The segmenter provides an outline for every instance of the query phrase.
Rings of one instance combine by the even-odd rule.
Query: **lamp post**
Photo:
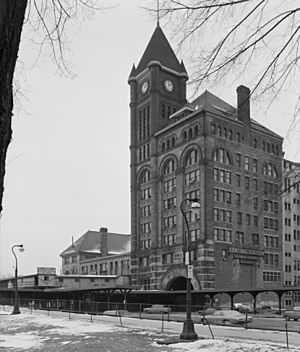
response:
[[[15,258],[15,283],[14,288],[15,286],[14,306],[13,312],[10,314],[20,314],[18,296],[18,270],[17,261],[17,257],[14,251],[15,248],[18,248],[20,252],[22,252],[24,251],[23,244],[19,244],[21,245],[13,245],[11,249],[13,254]]]
[[[191,285],[192,271],[193,269],[191,265],[190,241],[190,233],[188,221],[186,215],[184,211],[184,204],[187,202],[192,203],[190,208],[200,208],[199,200],[196,198],[191,199],[186,199],[182,200],[180,207],[181,212],[185,221],[187,229],[187,237],[185,243],[185,263],[187,271],[186,280],[186,319],[184,322],[183,330],[180,336],[180,339],[185,340],[196,340],[198,337],[194,329],[194,324],[191,318],[191,302],[192,304],[191,295]]]

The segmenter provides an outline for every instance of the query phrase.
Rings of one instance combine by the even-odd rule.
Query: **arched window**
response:
[[[175,137],[172,137],[171,142],[171,146],[174,147],[175,145]]]
[[[227,138],[227,131],[226,126],[223,130],[224,136],[224,138]]]
[[[214,154],[214,161],[228,165],[232,165],[232,162],[229,154],[226,150],[222,148],[217,148]]]
[[[198,136],[199,132],[199,128],[197,124],[194,128],[194,136]]]
[[[254,138],[253,141],[253,147],[256,148],[257,148],[257,139]]]
[[[163,175],[167,175],[175,172],[175,161],[173,159],[169,159],[165,164],[163,170]]]
[[[238,131],[236,135],[237,137],[237,142],[241,142],[241,136],[239,132]]]
[[[215,124],[211,124],[211,132],[214,134],[216,134],[216,128]]]
[[[275,154],[275,149],[273,143],[271,146],[271,150],[272,154]]]
[[[270,143],[267,143],[267,152],[271,153],[270,152]]]
[[[266,149],[266,145],[265,142],[262,143],[263,151],[267,150]]]
[[[280,147],[276,146],[276,155],[279,155],[279,148]]]
[[[140,178],[140,183],[141,185],[147,183],[149,183],[150,179],[150,171],[147,169],[146,169],[142,171]]]
[[[199,158],[198,155],[198,154],[197,150],[193,149],[189,151],[186,157],[185,164],[185,166],[190,166],[197,163]]]
[[[168,118],[171,114],[171,108],[169,105],[167,108],[167,116]]]
[[[222,134],[222,130],[220,126],[218,126],[218,136],[220,136],[221,138]]]
[[[187,140],[187,133],[185,130],[183,133],[183,139],[184,141]]]
[[[232,130],[229,130],[228,137],[231,141],[233,139],[233,135]]]
[[[68,269],[66,269],[64,273],[64,275],[70,275],[70,273]]]
[[[170,149],[170,140],[168,139],[166,143],[166,146],[167,150]]]
[[[190,140],[193,136],[193,132],[192,129],[189,129],[188,133],[189,137]]]
[[[164,152],[166,147],[165,146],[165,142],[162,142],[162,152]]]

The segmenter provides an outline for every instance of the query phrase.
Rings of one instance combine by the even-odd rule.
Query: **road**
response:
[[[293,332],[300,332],[300,321],[287,321],[282,317],[275,314],[273,316],[261,315],[252,315],[253,319],[252,323],[248,323],[248,328],[251,329],[276,330],[274,331],[286,331],[286,323],[288,331]],[[177,321],[185,321],[185,313],[175,313],[170,313],[169,316],[166,313],[164,316],[164,320]],[[140,316],[145,319],[149,319],[162,320],[162,314],[144,314],[144,313]],[[201,321],[200,315],[196,314],[192,314],[192,318],[195,324],[202,324]],[[132,313],[131,316],[135,316]],[[236,326],[231,324],[230,326]]]

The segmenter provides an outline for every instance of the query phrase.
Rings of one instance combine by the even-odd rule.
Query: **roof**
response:
[[[88,230],[87,232],[60,254],[62,256],[74,253],[82,252],[91,253],[96,253],[101,254],[101,250],[100,246],[102,233],[97,231],[92,231]],[[131,236],[127,234],[123,234],[113,233],[107,232],[107,245],[108,253],[115,253],[130,252],[130,246]]]
[[[212,113],[217,114],[229,119],[239,121],[237,117],[237,109],[224,101],[207,90],[203,93],[192,102],[187,104],[187,106],[192,108],[195,110],[202,109],[208,111]],[[266,127],[255,120],[251,118],[252,127],[261,132],[270,134],[277,138],[282,138],[282,137]]]
[[[131,71],[131,75],[137,75],[147,68],[149,63],[152,61],[158,61],[164,66],[177,72],[186,73],[186,70],[182,61],[180,64],[175,54],[163,32],[160,26],[158,25],[155,30],[136,69]]]

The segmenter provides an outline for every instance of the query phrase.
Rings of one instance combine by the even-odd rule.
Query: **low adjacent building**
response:
[[[91,231],[89,230],[70,246],[60,254],[62,261],[62,273],[64,276],[69,275],[113,275],[117,276],[130,274],[130,235],[126,234],[112,233],[108,232],[107,228],[100,228],[100,231]]]

